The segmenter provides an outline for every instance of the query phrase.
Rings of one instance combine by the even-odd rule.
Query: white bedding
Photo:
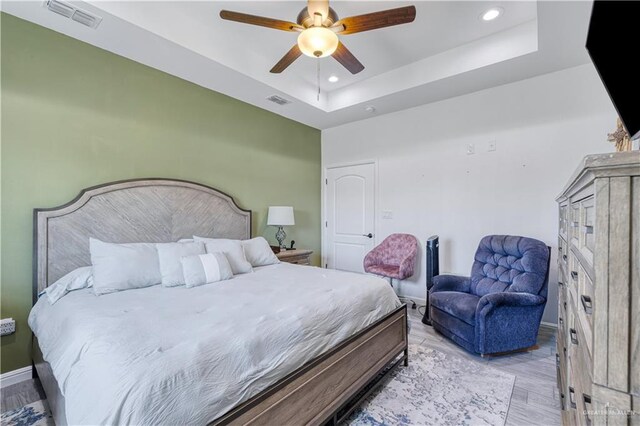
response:
[[[294,370],[398,307],[400,303],[387,282],[377,277],[281,263],[256,269],[254,273],[239,275],[227,281],[192,288],[156,286],[97,296],[89,289],[71,292],[51,306],[45,297],[41,298],[31,311],[28,322],[37,337],[45,360],[49,362],[66,401],[66,414],[69,424],[204,424],[213,420],[276,382]]]

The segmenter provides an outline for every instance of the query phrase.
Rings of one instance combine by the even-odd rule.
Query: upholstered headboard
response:
[[[172,242],[184,238],[190,238],[194,235],[236,239],[246,239],[251,237],[251,211],[242,209],[235,203],[232,197],[210,187],[187,181],[154,178],[114,182],[83,190],[73,201],[58,207],[34,210],[34,303],[37,298],[37,294],[61,277],[76,268],[90,265],[89,238],[93,237],[108,242],[120,243],[131,242]]]

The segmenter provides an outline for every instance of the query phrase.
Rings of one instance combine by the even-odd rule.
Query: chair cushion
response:
[[[467,293],[451,291],[434,292],[430,294],[430,302],[432,306],[437,308],[446,313],[459,319],[472,326],[475,324],[475,320],[476,308],[480,299],[478,296]]]
[[[366,272],[387,277],[401,279],[399,266],[395,265],[378,264],[374,265],[371,265],[366,268]]]
[[[479,243],[471,273],[471,285],[470,292],[476,295],[481,296],[492,293],[507,291],[537,294],[545,290],[544,286],[547,270],[549,251],[546,245],[541,241],[526,237],[499,235],[492,235],[483,238]]]

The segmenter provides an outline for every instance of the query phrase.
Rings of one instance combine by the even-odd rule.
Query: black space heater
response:
[[[435,235],[428,238],[426,244],[426,304],[425,311],[422,322],[427,325],[432,325],[430,317],[429,300],[429,293],[433,285],[433,277],[439,275],[439,237]]]

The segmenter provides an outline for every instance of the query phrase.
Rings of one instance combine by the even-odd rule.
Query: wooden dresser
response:
[[[558,385],[562,402],[562,417],[564,425],[640,425],[640,151],[586,156],[557,200],[559,204],[558,273],[558,307],[557,364]]]

